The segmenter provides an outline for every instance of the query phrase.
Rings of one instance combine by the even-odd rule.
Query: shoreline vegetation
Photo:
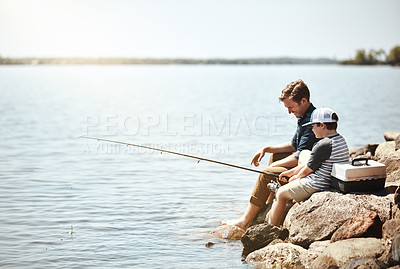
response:
[[[356,50],[356,55],[354,59],[345,60],[339,63],[345,65],[385,65],[400,66],[400,46],[396,46],[391,49],[389,53],[387,53],[382,49],[377,50],[371,49],[367,52],[367,51],[363,49]]]
[[[266,58],[244,58],[232,59],[216,58],[202,59],[180,58],[115,58],[111,57],[107,58],[90,58],[78,57],[64,58],[58,57],[52,58],[28,57],[22,58],[0,57],[0,65],[169,65],[167,64],[176,65],[261,65],[284,64],[309,64],[334,65],[338,64],[345,65],[385,65],[400,66],[400,46],[396,46],[387,54],[383,49],[377,50],[371,49],[368,53],[363,49],[357,50],[355,58],[347,60],[341,61],[335,59],[323,58],[300,58],[288,57]]]

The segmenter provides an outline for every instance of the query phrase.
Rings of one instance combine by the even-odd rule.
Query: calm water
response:
[[[18,67],[0,67],[0,189],[0,267],[12,268],[248,268],[252,266],[241,263],[241,241],[227,241],[214,238],[208,232],[218,226],[220,220],[239,216],[244,209],[257,175],[249,172],[175,156],[76,138],[80,135],[88,135],[165,148],[249,167],[252,156],[263,145],[288,141],[294,132],[296,121],[277,100],[281,90],[288,82],[301,78],[310,86],[312,102],[317,106],[332,107],[340,116],[339,130],[346,138],[351,148],[374,142],[382,142],[384,131],[400,131],[400,69],[387,67],[287,66],[22,66]],[[204,246],[208,241],[216,243],[211,249]]]

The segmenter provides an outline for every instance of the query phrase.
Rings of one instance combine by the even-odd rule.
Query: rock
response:
[[[306,252],[302,252],[299,258],[300,259],[300,263],[304,265],[308,269],[312,263],[323,253],[326,248],[330,243],[330,242],[331,241],[328,240],[324,241],[317,241],[311,244]]]
[[[396,132],[385,132],[384,135],[385,140],[388,141],[393,141],[398,137],[400,136],[400,133]]]
[[[335,260],[333,258],[325,256],[320,256],[311,264],[309,268],[312,269],[319,269],[323,268],[330,269],[335,269],[339,268],[336,264]]]
[[[375,155],[376,148],[377,148],[379,144],[377,143],[373,144],[368,144],[362,147],[358,148],[354,148],[349,150],[350,158],[353,159],[359,157],[361,157],[370,158]]]
[[[353,238],[339,241],[338,241],[327,246],[325,250],[322,255],[323,256],[332,258],[338,266],[343,266],[348,262],[353,259],[360,258],[377,258],[383,254],[385,250],[385,244],[382,240],[374,238]]]
[[[396,182],[400,181],[400,154],[399,152],[396,152],[389,154],[382,157],[378,159],[378,161],[384,164],[385,164],[387,177],[386,178],[386,182]]]
[[[394,238],[392,246],[392,257],[393,259],[396,263],[400,263],[400,235],[398,235]]]
[[[393,201],[395,205],[397,205],[398,208],[400,208],[400,186],[395,190],[394,197],[394,201]]]
[[[299,262],[299,257],[302,253],[307,251],[305,249],[299,246],[288,243],[278,243],[276,244],[267,246],[261,249],[257,250],[253,252],[248,255],[245,261],[248,262],[255,262],[262,263],[263,268],[294,268]]]
[[[222,239],[238,240],[242,237],[245,232],[244,230],[236,226],[230,225],[223,225],[218,227],[213,231],[209,233],[212,234]]]
[[[375,157],[379,158],[380,159],[392,154],[396,152],[395,149],[395,141],[390,141],[388,142],[380,143],[376,149],[375,153]]]
[[[280,243],[284,243],[284,241],[283,240],[278,238],[279,239],[275,239],[270,243],[268,244],[269,246]]]
[[[246,256],[250,253],[258,249],[262,248],[266,246],[274,240],[279,238],[283,240],[287,238],[289,232],[285,229],[282,229],[276,226],[267,223],[263,223],[249,227],[244,235],[242,236],[241,241],[243,245],[243,251],[241,255]]]
[[[382,268],[377,260],[372,258],[359,258],[351,260],[342,267],[340,268],[343,269],[350,269],[359,268],[374,269],[378,269]]]
[[[389,194],[381,196],[370,194],[342,194],[338,192],[332,192],[326,191],[315,193],[307,200],[293,210],[292,215],[290,219],[291,223],[289,230],[289,240],[293,243],[307,248],[313,241],[321,241],[330,239],[333,233],[346,221],[350,218],[357,215],[366,213],[371,211],[376,212],[383,223],[393,216],[400,216],[400,210],[397,208],[390,209],[390,204],[393,200],[393,194]]]
[[[205,247],[209,248],[213,246],[214,245],[216,244],[212,242],[207,242],[205,245]]]
[[[400,136],[398,136],[395,140],[395,149],[397,152],[400,148]]]
[[[393,220],[388,220],[388,221],[384,223],[382,230],[383,239],[392,241],[395,237],[396,235],[400,234],[400,219],[391,219]]]
[[[380,262],[381,268],[387,268],[396,264],[395,263],[393,260],[392,256],[392,252],[391,245],[389,246],[387,246],[385,251],[378,259],[379,264]]]
[[[369,212],[364,214],[355,216],[347,220],[339,229],[335,231],[331,238],[331,242],[335,242],[341,240],[350,238],[365,237],[371,237],[382,238],[382,223],[377,213],[375,212]]]

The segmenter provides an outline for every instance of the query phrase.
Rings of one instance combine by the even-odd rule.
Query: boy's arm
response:
[[[310,168],[305,164],[301,165],[303,166],[298,173],[292,176],[289,180],[289,182],[305,177],[310,174],[314,172],[315,171]]]
[[[303,165],[301,169],[297,170],[297,173],[292,176],[289,180],[289,182],[297,179],[305,177],[318,169],[326,159],[328,159],[332,151],[331,139],[324,139],[319,142],[314,146],[307,163],[303,163]]]
[[[283,172],[279,175],[279,179],[282,181],[287,181],[282,178],[284,177],[288,177],[290,178],[297,174],[302,170],[305,165],[306,167],[306,164],[304,163],[302,164],[301,164],[287,171]]]

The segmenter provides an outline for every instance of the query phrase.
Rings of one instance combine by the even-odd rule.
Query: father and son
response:
[[[259,150],[252,159],[251,164],[258,165],[266,153],[272,153],[269,166],[263,170],[267,174],[260,174],[252,193],[249,204],[244,214],[238,219],[221,221],[224,225],[234,225],[244,230],[248,228],[261,208],[274,200],[268,218],[268,223],[278,226],[282,223],[284,216],[287,202],[291,200],[298,202],[306,200],[315,192],[331,189],[330,179],[333,163],[349,162],[349,151],[345,139],[337,131],[338,115],[331,109],[323,107],[316,109],[310,101],[310,93],[306,84],[300,79],[287,85],[283,90],[279,98],[289,112],[294,114],[298,120],[296,133],[290,142],[265,147]],[[268,184],[277,180],[270,173],[279,175],[280,184],[285,184],[274,193],[269,189]]]

